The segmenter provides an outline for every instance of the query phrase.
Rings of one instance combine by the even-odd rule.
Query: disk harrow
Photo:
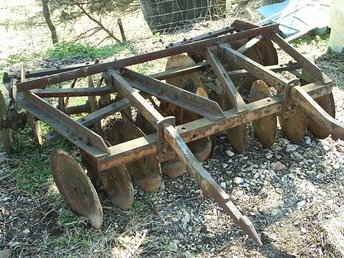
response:
[[[4,81],[9,93],[10,105],[6,105],[4,97],[0,97],[0,107],[2,140],[7,150],[11,148],[11,134],[22,127],[29,120],[38,143],[55,140],[58,134],[66,138],[80,149],[82,159],[81,164],[65,152],[58,150],[51,156],[51,164],[56,185],[73,211],[88,218],[94,227],[100,228],[103,220],[103,213],[98,193],[103,190],[117,207],[129,208],[134,201],[133,184],[137,184],[145,191],[155,191],[159,189],[163,174],[173,177],[179,176],[187,170],[197,182],[206,196],[216,201],[244,231],[261,245],[261,240],[251,221],[240,212],[227,194],[202,166],[201,162],[211,155],[213,144],[211,136],[224,131],[235,150],[240,153],[247,149],[251,123],[255,135],[264,147],[270,147],[275,142],[278,120],[284,134],[293,142],[300,142],[308,128],[316,138],[325,138],[330,135],[335,139],[344,139],[344,127],[334,118],[335,108],[332,93],[332,81],[320,71],[318,67],[299,53],[278,35],[278,24],[260,27],[241,21],[235,21],[231,27],[174,44],[163,50],[105,63],[88,64],[41,71],[5,74]],[[127,67],[168,57],[165,73],[142,75]],[[273,43],[277,45],[295,60],[286,64],[278,64],[277,52]],[[55,130],[42,137],[38,122],[48,123]],[[86,104],[71,106],[69,100],[74,97],[87,97]],[[57,87],[51,89],[47,86],[62,84],[71,81],[70,88]],[[76,87],[82,77],[87,77],[87,87]],[[87,114],[80,119],[73,119],[70,115],[81,113]],[[290,80],[281,74],[294,74]]]

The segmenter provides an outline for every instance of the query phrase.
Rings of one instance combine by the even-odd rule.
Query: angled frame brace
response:
[[[289,87],[289,86],[294,84],[295,80],[288,81],[280,75],[268,69],[262,65],[245,56],[239,52],[231,48],[226,44],[223,44],[219,46],[223,51],[227,58],[231,59],[234,62],[240,65],[241,66],[250,73],[258,78],[260,78],[265,81],[272,86],[275,85],[280,85],[284,87]]]
[[[246,216],[242,215],[238,208],[234,205],[229,196],[215,181],[207,171],[203,168],[201,163],[196,158],[188,147],[179,133],[171,123],[164,123],[165,118],[146,101],[139,93],[134,90],[126,79],[117,71],[110,70],[106,72],[106,78],[112,82],[112,86],[116,88],[121,95],[129,99],[140,111],[150,123],[159,129],[163,130],[163,137],[164,139],[176,153],[179,158],[188,168],[191,174],[195,179],[205,194],[216,201],[231,217],[235,222],[240,225],[241,229],[258,242],[258,244],[263,245],[252,223]]]
[[[146,76],[140,74],[130,70],[123,68],[121,71],[121,75],[125,77],[132,87],[161,99],[168,102],[198,114],[212,121],[224,118],[223,112],[218,103],[209,99],[187,91],[181,88],[176,87],[170,84],[164,83],[156,79]]]
[[[30,92],[19,92],[17,96],[16,100],[23,108],[27,110],[36,117],[42,121],[47,123],[52,126],[55,130],[74,144],[93,156],[99,158],[108,154],[109,154],[109,150],[106,145],[102,137],[97,134],[91,130],[83,126],[59,110],[55,108],[36,95]]]
[[[236,88],[233,82],[217,56],[213,51],[212,49],[208,48],[207,51],[207,59],[211,66],[217,77],[220,81],[223,88],[229,98],[231,103],[237,111],[238,111],[245,106],[245,103],[242,97]]]

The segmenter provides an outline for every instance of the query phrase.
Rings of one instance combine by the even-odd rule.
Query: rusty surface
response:
[[[46,86],[56,84],[64,81],[71,80],[81,77],[85,77],[94,74],[103,72],[109,69],[116,69],[146,62],[173,55],[179,54],[197,49],[207,48],[213,45],[235,41],[261,35],[271,34],[278,31],[278,23],[273,25],[268,25],[263,27],[251,29],[245,31],[232,34],[204,40],[197,42],[191,43],[176,47],[157,51],[132,57],[126,58],[112,62],[97,64],[70,71],[57,74],[46,77],[17,84],[18,90],[29,90],[37,88],[45,88]]]
[[[183,108],[205,117],[210,120],[216,120],[224,118],[222,109],[220,107],[216,102],[209,99],[190,92],[185,90],[149,77],[140,74],[127,69],[121,69],[121,75],[125,77],[132,87],[154,96],[160,99],[176,105]]]
[[[232,27],[227,27],[219,30],[210,32],[205,34],[199,35],[188,39],[184,39],[183,41],[178,42],[169,44],[167,47],[168,48],[175,47],[189,43],[206,39],[219,36],[225,34],[229,33],[233,33],[236,29]]]
[[[88,218],[92,226],[96,228],[100,228],[103,222],[103,210],[97,193],[89,178],[80,165],[71,155],[61,150],[58,150],[52,154],[51,159],[54,180],[60,192],[73,211]]]
[[[282,76],[268,69],[262,65],[245,56],[239,52],[231,48],[227,45],[222,44],[220,47],[223,50],[226,57],[245,69],[252,75],[267,82],[270,86],[280,85],[284,87],[288,87],[290,82],[288,81]]]
[[[76,88],[48,89],[36,89],[32,91],[40,97],[68,97],[91,96],[105,96],[116,91],[110,87],[101,87],[99,88]],[[203,69],[209,67],[209,63],[203,62],[202,63],[194,65],[184,68],[150,75],[150,77],[161,80],[172,78],[195,71]],[[275,72],[292,71],[302,67],[297,63],[290,63],[285,65],[276,65],[266,66],[265,68],[269,69]],[[249,74],[246,70],[242,69],[241,70],[227,71],[228,75],[235,79],[239,79]]]
[[[337,120],[331,116],[300,86],[292,88],[291,94],[291,98],[304,110],[307,115],[311,116],[313,120],[317,120],[318,125],[321,126],[322,130],[328,132],[334,140],[340,139],[344,141],[344,125]]]
[[[331,92],[331,94],[323,96],[314,100],[330,115],[334,118],[335,118],[335,104],[333,95]],[[313,120],[310,116],[307,121],[307,125],[308,129],[315,137],[319,139],[323,139],[328,138],[329,134],[328,130],[323,130],[323,128],[322,127],[318,125],[318,121],[317,119]]]
[[[106,87],[103,87],[99,88],[74,88],[46,89],[41,89],[33,90],[33,94],[34,93],[40,97],[69,97],[90,96],[101,96],[109,94],[114,92],[115,91],[110,88]]]
[[[278,113],[281,111],[284,100],[283,96],[276,96],[274,97],[268,97],[252,103],[246,104],[245,109],[239,112],[233,110],[225,111],[225,119],[218,121],[212,122],[206,119],[199,119],[176,127],[183,138],[185,142],[191,142],[223,131],[229,128],[235,127],[241,124],[250,122],[254,120]],[[110,147],[110,154],[109,156],[98,159],[98,169],[99,171],[107,169],[118,164],[122,164],[139,159],[145,156],[157,153],[158,149],[157,146],[156,135],[152,134],[124,143]],[[313,99],[321,96],[330,94],[332,90],[328,85],[313,83],[302,87]],[[174,157],[173,153],[169,152],[165,157],[165,160],[173,159]]]
[[[235,223],[239,224],[242,230],[255,240],[260,245],[262,245],[262,242],[253,225],[249,219],[243,215],[241,213],[231,200],[228,194],[220,187],[206,170],[202,166],[201,162],[198,161],[188,147],[176,129],[172,126],[166,126],[164,132],[165,139],[176,153],[180,160],[184,162],[188,168],[189,171],[201,188],[206,195],[214,200],[223,208],[226,213],[228,213]]]
[[[239,224],[246,233],[254,239],[261,245],[263,245],[255,229],[250,221],[244,216],[241,213],[231,201],[228,194],[226,194],[223,190],[203,167],[190,150],[176,129],[171,123],[172,118],[168,118],[167,120],[156,110],[137,92],[133,89],[126,79],[117,71],[110,70],[106,72],[106,80],[112,80],[112,87],[115,87],[121,95],[129,99],[133,104],[154,127],[163,130],[163,137],[164,139],[176,153],[180,160],[184,162],[204,193],[209,197],[215,200],[231,217],[236,223],[240,222]],[[160,137],[162,137],[162,133],[160,133]]]
[[[75,121],[84,126],[89,127],[100,121],[101,119],[106,118],[106,117],[122,110],[129,107],[129,101],[126,99],[124,99],[111,104],[110,104],[91,113],[86,116],[79,119]],[[57,139],[58,135],[55,131],[53,131],[44,136],[45,140],[49,141],[53,141]],[[83,112],[88,112],[89,110],[87,105],[87,109]]]
[[[286,41],[283,38],[276,34],[272,34],[268,36],[265,37],[270,39],[278,45],[279,45],[282,50],[283,50],[292,57],[303,66],[303,67],[310,75],[311,73],[314,80],[315,81],[321,81],[325,83],[327,83],[331,80],[323,73],[322,73],[318,66],[317,66],[311,61],[305,57],[294,48]],[[248,22],[239,20],[235,20],[232,24],[232,27],[245,30],[248,29],[258,28],[259,26],[256,25]]]
[[[21,106],[32,114],[37,118],[47,123],[53,127],[56,131],[65,137],[77,146],[93,156],[98,158],[102,156],[107,155],[109,151],[103,139],[97,134],[91,130],[85,127],[78,123],[68,116],[59,110],[55,108],[37,96],[29,92],[23,92],[18,94],[17,101]]]
[[[231,103],[236,110],[238,110],[246,104],[238,91],[235,86],[234,83],[221,63],[220,59],[218,58],[216,53],[214,53],[216,50],[215,51],[208,48],[207,51],[207,57],[208,61],[211,65],[211,67],[217,77],[220,81],[220,85],[224,90]]]

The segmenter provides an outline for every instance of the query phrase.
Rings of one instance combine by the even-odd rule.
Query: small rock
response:
[[[307,145],[311,145],[312,143],[312,141],[310,137],[309,136],[305,136],[304,140],[305,138],[305,142]]]
[[[324,142],[323,143],[323,147],[325,151],[329,151],[331,148],[331,147],[328,143]]]
[[[25,234],[29,234],[30,232],[30,230],[28,229],[26,229],[22,232]]]
[[[272,168],[276,171],[279,171],[287,169],[287,168],[282,162],[278,161],[272,164]]]
[[[280,209],[278,208],[273,208],[271,211],[271,216],[276,216],[280,213]]]
[[[324,229],[325,243],[325,244],[329,245],[330,248],[333,249],[334,256],[332,257],[344,257],[344,214],[344,210],[342,209],[339,216],[326,221],[322,224],[322,228]]]
[[[221,188],[225,189],[226,187],[226,182],[221,182],[220,184]]]
[[[267,153],[266,156],[267,159],[271,159],[273,156],[273,154],[269,153]]]
[[[295,158],[297,160],[303,160],[304,159],[302,155],[300,153],[296,152],[292,153],[293,158]]]
[[[185,251],[184,253],[184,257],[186,258],[190,258],[194,257],[189,251]]]
[[[301,227],[300,230],[302,233],[307,233],[307,230],[303,227]]]
[[[190,214],[187,212],[185,212],[183,218],[182,219],[182,223],[184,227],[185,228],[187,227],[185,226],[189,223],[190,219]]]
[[[225,170],[229,165],[227,163],[223,163],[222,165]]]
[[[15,247],[20,245],[20,242],[14,241],[13,242],[11,241],[7,244],[11,247]]]
[[[180,241],[176,239],[176,240],[171,241],[177,245],[181,242]]]
[[[280,140],[282,144],[287,145],[289,144],[289,140],[285,138],[281,138]]]
[[[297,203],[297,209],[300,209],[304,207],[306,203],[306,202],[307,201],[303,200]]]
[[[239,177],[235,177],[233,180],[234,183],[238,185],[244,182],[243,178]]]
[[[286,148],[286,152],[290,152],[297,151],[295,150],[299,147],[297,145],[293,144],[288,144]]]
[[[228,150],[225,151],[227,152],[225,152],[227,156],[232,157],[235,155],[232,151]]]

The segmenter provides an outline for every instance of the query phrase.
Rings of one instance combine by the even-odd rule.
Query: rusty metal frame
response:
[[[225,118],[218,121],[210,121],[206,119],[199,119],[176,127],[186,143],[193,141],[221,132],[227,129],[235,127],[269,115],[281,112],[284,101],[284,96],[275,96],[273,97],[268,97],[252,103],[246,104],[244,108],[238,112],[235,110],[229,110],[224,112]],[[152,134],[144,137],[139,138],[113,146],[109,147],[110,154],[97,160],[97,166],[99,171],[105,170],[117,165],[127,163],[144,157],[148,155],[156,154],[158,150],[157,145],[156,135]],[[317,98],[321,96],[326,95],[332,92],[331,84],[325,85],[321,83],[312,83],[301,87],[313,98]],[[175,156],[170,152],[165,157],[164,161],[175,158]]]
[[[47,71],[35,74],[49,76],[31,80],[24,80],[25,75],[35,76],[29,73],[21,73],[22,81],[16,84],[17,91],[16,101],[31,114],[50,125],[59,133],[87,153],[89,163],[101,173],[105,173],[112,167],[125,164],[153,154],[158,154],[160,162],[177,158],[185,164],[206,195],[212,198],[251,236],[260,244],[262,243],[252,224],[236,207],[231,201],[229,195],[222,190],[189,149],[187,143],[233,128],[270,115],[290,111],[284,107],[291,103],[300,106],[313,117],[321,117],[320,124],[336,138],[344,139],[344,129],[340,123],[326,113],[313,99],[330,94],[333,84],[320,70],[317,66],[304,57],[277,35],[278,25],[271,25],[260,27],[244,22],[234,22],[231,28],[218,31],[212,35],[204,35],[178,43],[170,48],[103,64],[86,65],[76,68],[66,68],[59,71]],[[156,133],[109,147],[102,137],[86,127],[98,122],[104,117],[127,108],[132,105],[156,128]],[[223,112],[217,103],[163,82],[161,80],[202,69],[211,67],[220,81],[223,90],[228,96],[234,108]],[[94,111],[82,119],[74,120],[42,99],[42,97],[65,97],[88,96],[95,100],[95,96],[109,96],[116,91],[122,99],[99,109],[95,103],[91,109],[85,105],[75,109]],[[125,67],[186,52],[198,55],[208,61],[184,68],[148,76],[131,71]],[[280,46],[283,50],[298,62],[283,66],[264,66],[241,54],[264,38],[271,40]],[[236,88],[232,79],[249,74],[272,85],[278,85],[285,89],[285,94],[265,98],[246,104]],[[164,117],[146,100],[144,94],[156,97],[205,117],[191,122],[175,126],[173,117]],[[45,89],[47,86],[66,81],[89,76],[102,72],[107,87],[94,87],[74,89]],[[314,81],[303,86],[295,86],[298,80],[287,80],[277,72],[299,69],[302,68],[314,75]],[[228,72],[221,63],[218,50],[242,69]],[[228,43],[244,40],[244,44],[236,51]]]
[[[197,49],[200,49],[223,43],[240,40],[259,35],[267,35],[278,32],[278,23],[273,25],[269,25],[257,28],[249,29],[245,31],[203,40],[167,49],[157,51],[132,57],[126,58],[112,62],[99,64],[83,67],[84,68],[69,71],[34,80],[22,82],[17,84],[18,90],[29,90],[37,88],[44,88],[49,85],[56,84],[64,81],[71,80],[81,77],[86,77],[90,75],[103,72],[109,69],[115,69],[138,64],[162,58],[183,53]]]
[[[53,127],[56,131],[65,137],[77,146],[84,150],[84,151],[97,158],[99,158],[108,154],[109,154],[109,150],[102,137],[86,127],[75,121],[67,115],[55,108],[45,101],[33,93],[25,91],[17,94],[16,100],[21,106],[32,114],[39,119],[47,123]]]

